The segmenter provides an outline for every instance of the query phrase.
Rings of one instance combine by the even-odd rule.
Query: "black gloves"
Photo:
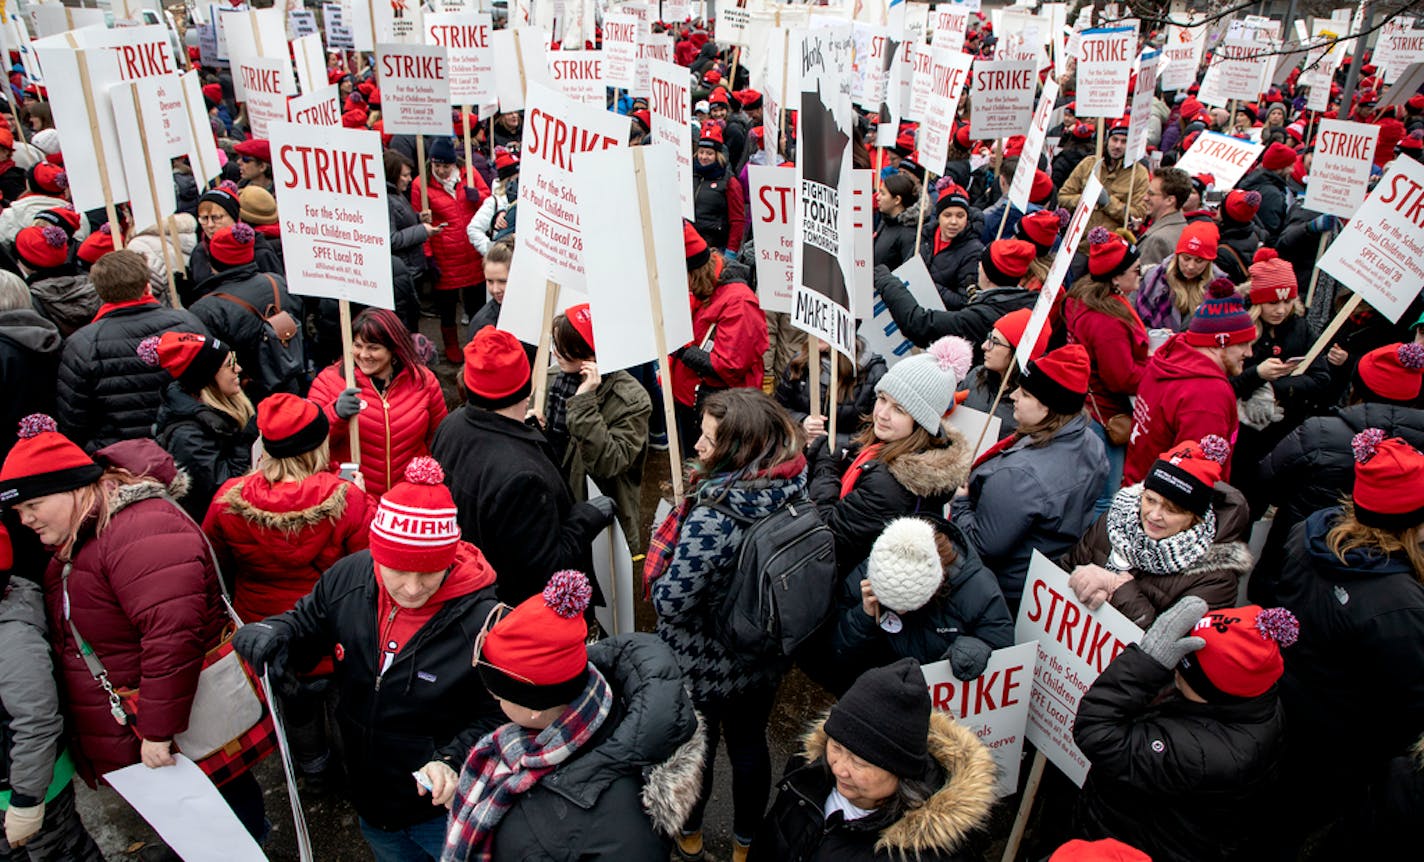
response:
[[[690,369],[699,375],[705,377],[716,377],[717,375],[711,361],[710,354],[701,348],[694,346],[689,346],[682,349],[675,354],[680,361]]]
[[[286,624],[275,620],[269,620],[243,625],[233,634],[232,643],[235,651],[250,663],[258,674],[270,669],[273,679],[284,676],[290,630]]]
[[[958,637],[951,645],[948,656],[953,674],[958,679],[962,681],[972,680],[982,675],[993,650],[986,642],[976,637],[966,635]]]

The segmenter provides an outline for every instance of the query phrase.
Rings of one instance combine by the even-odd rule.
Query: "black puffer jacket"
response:
[[[192,285],[191,294],[183,297],[185,304],[190,306],[213,288],[213,284],[204,284],[214,275],[214,271],[206,240],[200,239],[190,255],[188,270],[188,283]],[[253,265],[256,271],[274,274],[280,278],[285,278],[285,269],[279,246],[264,234],[256,233],[254,239],[254,258]]]
[[[8,453],[16,439],[18,421],[25,416],[35,412],[48,413],[53,411],[55,400],[54,380],[60,357],[62,341],[56,326],[37,312],[29,309],[0,311],[0,391],[5,393],[0,409],[0,459]]]
[[[262,386],[259,357],[266,325],[262,318],[237,303],[214,294],[229,294],[247,303],[262,314],[274,304],[274,284],[279,305],[296,320],[302,320],[303,306],[288,291],[283,276],[259,271],[252,263],[219,272],[203,283],[204,297],[191,307],[192,314],[205,324],[212,335],[226,342],[236,352],[239,365],[243,368],[244,388],[255,405],[272,392]],[[296,394],[304,392],[308,381],[292,379],[280,390]],[[302,357],[303,341],[300,327],[287,348]]]
[[[885,302],[893,320],[907,339],[922,349],[943,335],[959,335],[972,344],[976,365],[982,362],[982,343],[999,318],[1014,310],[1033,307],[1039,294],[1021,287],[999,287],[975,292],[971,298],[956,309],[945,311],[927,309],[919,304],[903,283],[886,268],[875,267],[875,287]]]
[[[520,795],[498,825],[493,837],[493,857],[496,862],[522,862],[529,859],[628,862],[668,858],[672,842],[699,794],[704,738],[672,650],[655,635],[635,632],[590,645],[587,656],[608,682],[616,700],[606,720],[588,743],[526,793]]]
[[[190,489],[179,502],[196,521],[201,522],[217,489],[228,480],[245,474],[251,467],[251,448],[257,437],[255,419],[243,429],[229,416],[204,404],[183,390],[175,380],[165,390],[153,428],[153,437],[173,458],[176,465],[189,475]]]
[[[1224,220],[1219,224],[1220,238],[1215,263],[1236,285],[1244,284],[1249,278],[1248,269],[1252,262],[1255,252],[1263,243],[1265,239],[1264,232],[1253,223],[1241,223]]]
[[[162,368],[145,364],[135,351],[142,340],[171,330],[209,335],[209,330],[193,313],[153,304],[114,308],[74,333],[64,344],[56,389],[58,421],[64,434],[91,453],[120,440],[150,436],[164,391],[174,378]]]
[[[399,193],[394,186],[387,184],[388,210],[392,255],[400,258],[406,265],[412,277],[418,281],[424,273],[426,266],[424,247],[428,232],[410,201],[409,193]]]
[[[939,230],[937,220],[926,224],[921,235],[920,254],[926,264],[932,279],[947,309],[952,312],[963,307],[970,301],[970,294],[978,286],[978,263],[986,248],[979,238],[983,223],[982,212],[972,209],[966,226],[948,245],[936,252],[936,239]]]
[[[882,216],[879,228],[874,235],[873,254],[873,264],[884,265],[893,270],[899,267],[915,254],[917,246],[916,231],[920,218],[921,202],[917,201],[895,216]]]
[[[1281,758],[1283,719],[1276,687],[1259,697],[1232,704],[1197,704],[1174,692],[1159,702],[1158,697],[1173,681],[1173,670],[1165,668],[1132,644],[1109,665],[1080,699],[1073,739],[1093,764],[1079,798],[1076,820],[1079,836],[1092,839],[1114,837],[1164,862],[1202,862],[1251,858],[1259,838],[1273,833],[1262,813],[1274,787],[1276,766]]]
[[[871,414],[876,400],[875,386],[887,371],[887,364],[883,357],[867,348],[863,339],[857,336],[857,366],[853,392],[851,397],[840,400],[837,405],[837,447],[846,447],[859,428],[862,417]],[[811,412],[809,376],[803,367],[800,377],[793,377],[793,371],[789,365],[778,382],[774,395],[776,401],[788,410],[799,426]],[[821,381],[822,415],[830,397],[830,352],[821,352]]]
[[[1285,226],[1293,196],[1289,190],[1286,180],[1274,172],[1261,167],[1250,173],[1238,183],[1237,188],[1243,191],[1256,190],[1261,196],[1261,204],[1256,216],[1256,222],[1264,231],[1266,245],[1273,245]]]

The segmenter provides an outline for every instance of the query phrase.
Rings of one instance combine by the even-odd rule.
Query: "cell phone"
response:
[[[423,771],[413,771],[412,776],[419,786],[423,788],[427,792],[433,792],[433,784]]]
[[[1298,356],[1284,360],[1288,364],[1297,364],[1305,360],[1305,356]]]
[[[348,481],[354,481],[359,468],[359,464],[352,462],[342,462],[339,467],[339,477]]]

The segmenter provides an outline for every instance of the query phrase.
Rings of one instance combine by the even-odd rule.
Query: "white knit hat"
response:
[[[935,528],[931,523],[916,517],[903,517],[890,522],[873,544],[868,560],[868,577],[876,597],[882,606],[901,614],[916,610],[926,604],[942,585],[944,575],[939,553],[934,540]]]
[[[888,394],[920,425],[933,435],[941,436],[943,417],[950,411],[959,382],[969,371],[974,351],[968,341],[957,336],[944,336],[933,343],[926,352],[906,358],[891,368],[876,385],[875,392]]]

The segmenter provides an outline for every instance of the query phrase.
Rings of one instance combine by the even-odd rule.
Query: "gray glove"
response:
[[[341,420],[349,419],[357,415],[363,409],[364,404],[359,396],[360,389],[354,387],[343,390],[334,403],[334,411]]]
[[[993,651],[985,641],[973,636],[961,636],[951,644],[948,656],[953,674],[958,680],[965,681],[975,679],[982,674]]]
[[[1267,382],[1254,391],[1248,399],[1238,400],[1238,418],[1244,424],[1256,430],[1262,430],[1271,424],[1284,419],[1284,411],[1277,403],[1272,386]]]
[[[1111,197],[1107,189],[1103,188],[1100,192],[1097,202],[1097,207],[1105,207],[1109,204]]]
[[[617,507],[615,501],[610,496],[604,495],[600,495],[587,501],[589,506],[593,508],[603,520],[604,525],[612,523],[617,512]]]
[[[1186,596],[1156,618],[1139,643],[1139,648],[1166,669],[1174,670],[1186,654],[1200,649],[1205,646],[1204,638],[1189,636],[1206,613],[1208,608],[1207,603],[1198,596]]]

